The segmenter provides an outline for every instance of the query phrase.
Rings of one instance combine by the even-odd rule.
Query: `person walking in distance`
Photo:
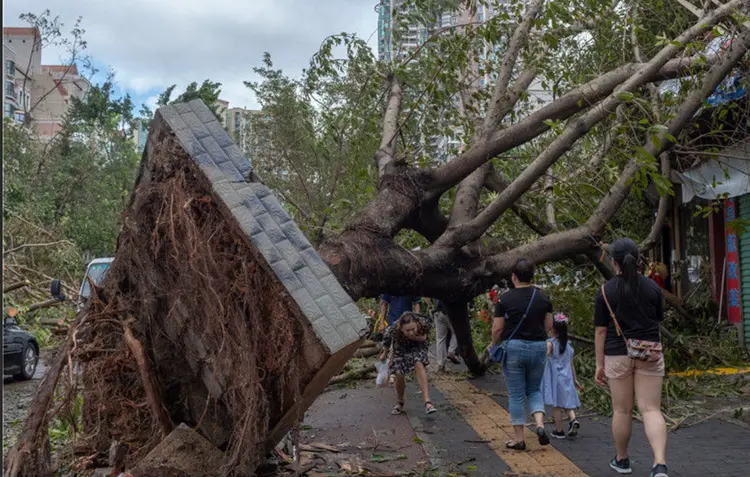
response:
[[[456,356],[457,346],[457,340],[449,317],[447,308],[443,302],[439,300],[433,300],[435,312],[434,313],[434,320],[436,332],[436,355],[438,363],[438,372],[447,372],[446,361],[449,360],[456,365],[459,362]]]
[[[414,312],[419,313],[420,309],[421,297],[388,295],[386,294],[382,296],[380,313],[386,317],[388,327],[394,324],[401,316],[404,312]]]
[[[507,340],[503,369],[509,396],[509,409],[516,440],[506,442],[506,448],[517,450],[526,450],[524,435],[524,428],[527,420],[526,405],[536,421],[536,434],[541,445],[549,445],[550,439],[544,427],[545,407],[540,388],[545,366],[547,351],[546,341],[552,328],[552,302],[542,292],[531,285],[535,270],[534,263],[528,259],[522,258],[515,263],[512,270],[512,280],[514,287],[500,297],[496,305],[492,328],[492,348]]]
[[[581,405],[577,391],[581,387],[577,380],[573,359],[574,351],[568,339],[568,318],[564,315],[559,313],[554,316],[552,336],[547,343],[547,360],[542,385],[542,392],[545,404],[552,407],[552,414],[555,421],[556,430],[551,433],[553,437],[560,439],[577,436],[580,424],[576,417],[575,409]],[[569,420],[568,429],[564,431],[562,414],[563,410],[567,413]]]
[[[610,245],[609,250],[617,275],[602,286],[595,300],[595,316],[596,382],[601,385],[609,385],[613,408],[612,429],[617,453],[610,463],[610,467],[622,475],[632,473],[628,452],[628,446],[632,431],[632,413],[635,400],[642,416],[646,435],[654,455],[650,477],[668,477],[666,462],[667,428],[661,409],[661,393],[665,368],[660,339],[660,324],[663,319],[663,307],[661,290],[656,282],[638,273],[637,264],[639,253],[638,245],[632,240],[623,237]]]
[[[383,342],[384,348],[380,356],[381,363],[385,361],[391,351],[391,358],[388,371],[395,376],[397,403],[391,411],[395,416],[404,413],[405,381],[405,375],[414,372],[422,394],[426,413],[431,414],[437,411],[430,399],[426,369],[429,364],[428,351],[428,338],[431,326],[431,321],[427,316],[411,312],[406,312],[391,326],[386,331]]]

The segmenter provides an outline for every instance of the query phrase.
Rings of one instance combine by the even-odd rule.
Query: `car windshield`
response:
[[[91,264],[88,270],[88,275],[92,280],[97,285],[101,283],[106,274],[109,264],[107,263]],[[88,280],[84,279],[82,289],[80,295],[83,298],[88,298],[91,291],[90,286]]]

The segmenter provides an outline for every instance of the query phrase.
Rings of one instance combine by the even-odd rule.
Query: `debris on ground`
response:
[[[212,113],[200,100],[159,108],[153,121],[135,189],[123,220],[116,256],[101,287],[94,287],[86,310],[79,314],[47,378],[29,413],[38,419],[24,434],[16,449],[32,448],[46,441],[47,413],[60,376],[66,376],[68,398],[77,390],[72,373],[63,372],[76,365],[82,366],[83,434],[76,451],[95,467],[103,467],[113,440],[128,445],[128,461],[137,464],[175,430],[174,423],[185,423],[223,453],[224,471],[234,475],[251,475],[267,454],[299,422],[305,411],[359,348],[366,329],[366,319],[273,194],[255,176],[251,166]],[[37,475],[35,466],[49,457],[40,454],[27,459],[28,454],[17,450],[8,455],[14,476]]]
[[[169,472],[180,471],[190,475],[198,475],[208,477],[220,477],[222,474],[221,470],[224,466],[224,455],[220,450],[195,431],[183,423],[174,430],[164,439],[143,459],[130,472],[134,477],[163,475]]]

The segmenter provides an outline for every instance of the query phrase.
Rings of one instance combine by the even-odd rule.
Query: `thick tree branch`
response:
[[[663,228],[667,218],[671,196],[664,194],[659,199],[657,215],[650,231],[646,239],[641,243],[639,247],[642,253],[646,252],[655,247],[662,233]],[[671,169],[670,164],[669,154],[665,152],[660,155],[661,161],[661,173],[664,177],[669,178]]]
[[[469,221],[476,217],[482,187],[490,170],[489,162],[478,168],[459,184],[451,214],[449,226],[455,226]],[[526,68],[516,81],[510,91],[503,95],[497,102],[493,103],[495,107],[494,117],[499,123],[513,109],[536,75],[536,70],[532,68]],[[497,125],[494,121],[490,123],[486,120],[482,130],[477,135],[475,141],[480,142],[486,139],[490,133]]]
[[[391,171],[395,161],[396,144],[396,140],[398,132],[398,119],[400,114],[403,95],[402,86],[396,76],[392,74],[388,104],[384,113],[382,137],[380,147],[375,155],[376,163],[378,167],[379,177],[382,177]]]
[[[691,91],[683,101],[675,116],[667,123],[667,130],[659,134],[656,141],[650,138],[645,147],[646,153],[652,156],[656,156],[672,147],[673,143],[666,138],[670,135],[675,137],[688,123],[701,106],[706,98],[710,96],[725,77],[747,52],[750,47],[750,30],[746,30],[737,37],[728,50],[723,52],[719,63],[712,67],[703,78],[703,82],[701,86]],[[595,231],[603,230],[606,224],[619,209],[629,193],[632,185],[632,180],[640,166],[639,161],[635,158],[629,162],[621,174],[620,179],[610,190],[609,194],[601,201],[599,206],[586,223],[590,230]]]
[[[532,25],[544,3],[544,0],[532,0],[528,5],[522,20],[515,29],[511,37],[508,48],[503,58],[490,102],[485,120],[484,134],[488,133],[493,128],[499,124],[504,115],[502,112],[507,101],[506,97],[512,74],[521,51],[528,38]]]
[[[558,260],[575,253],[589,252],[598,246],[601,232],[624,202],[630,191],[633,179],[640,166],[638,159],[634,158],[627,165],[621,174],[619,179],[585,224],[572,230],[550,234],[530,244],[522,246],[503,254],[488,259],[485,266],[478,270],[479,276],[490,274],[500,275],[507,274],[517,259],[524,256],[533,258],[536,263]],[[733,43],[730,49],[722,54],[721,61],[709,70],[703,79],[703,84],[691,92],[682,103],[679,110],[667,126],[667,131],[661,133],[657,140],[650,139],[645,147],[648,154],[657,155],[669,149],[673,144],[666,139],[668,135],[676,135],[691,119],[703,103],[750,48],[750,31],[744,31]]]
[[[419,233],[432,243],[440,237],[444,232],[448,225],[448,218],[444,216],[440,210],[437,200],[427,204],[419,208],[415,216],[411,219],[407,221],[405,225]]]
[[[616,111],[616,122],[606,133],[604,141],[600,150],[592,157],[587,166],[586,169],[591,170],[595,170],[599,169],[612,148],[617,137],[617,129],[625,122],[624,113],[624,104],[621,104]],[[576,174],[579,174],[585,172],[583,170],[579,169]]]
[[[551,227],[556,228],[555,206],[554,203],[554,180],[553,176],[548,174],[544,179],[544,193],[546,202],[545,209],[546,218],[547,222]]]
[[[634,92],[643,85],[689,42],[708,29],[724,16],[731,12],[731,7],[740,0],[735,0],[711,13],[684,32],[673,42],[667,45],[637,72],[599,104],[569,125],[501,194],[474,219],[464,226],[449,229],[447,233],[436,242],[437,245],[449,247],[464,244],[477,239],[522,195],[545,173],[547,169],[563,156],[577,140],[584,136],[593,126],[615,111],[616,107],[623,102],[624,94]]]
[[[500,154],[529,141],[550,129],[545,122],[549,120],[565,120],[597,103],[612,93],[615,88],[642,69],[644,65],[640,63],[631,63],[604,74],[586,84],[572,90],[555,101],[536,111],[521,121],[493,134],[490,139],[472,147],[446,164],[432,171],[429,197],[438,196],[461,181],[480,166]],[[677,78],[698,70],[705,69],[717,60],[717,56],[695,55],[697,56],[677,59],[668,62],[658,71],[649,77],[647,81],[663,80]]]
[[[488,163],[481,166],[461,182],[456,192],[456,195],[452,209],[449,223],[449,227],[454,227],[471,220],[476,217],[480,198],[481,190],[490,169],[490,164]]]
[[[528,228],[540,236],[545,236],[553,233],[557,230],[557,226],[553,226],[543,220],[528,206],[524,204],[519,200],[510,208]],[[608,264],[602,261],[600,255],[593,251],[587,251],[581,254],[570,256],[571,260],[578,265],[582,265],[589,262],[600,272],[602,276],[608,279],[614,276],[614,272]],[[509,184],[499,174],[493,173],[488,176],[485,186],[489,189],[495,192],[499,193]]]

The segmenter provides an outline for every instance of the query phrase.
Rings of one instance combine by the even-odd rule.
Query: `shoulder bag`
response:
[[[601,288],[603,298],[615,326],[616,330],[618,336],[622,336],[625,342],[628,356],[632,359],[650,362],[657,362],[663,357],[663,348],[661,343],[653,341],[633,339],[628,339],[624,334],[620,326],[607,298],[604,285]]]
[[[489,354],[491,361],[503,364],[507,356],[506,350],[508,342],[510,341],[519,329],[525,320],[536,295],[537,289],[533,288],[532,296],[524,313],[519,323],[511,334],[508,339],[491,347]]]

